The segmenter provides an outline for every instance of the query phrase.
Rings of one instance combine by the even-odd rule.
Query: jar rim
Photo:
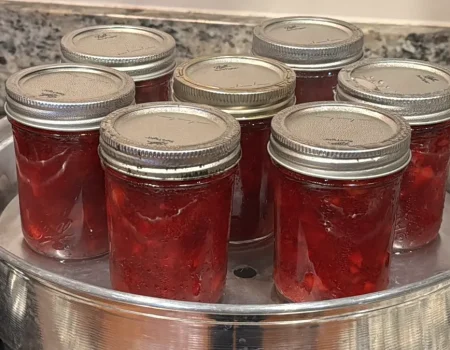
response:
[[[411,158],[410,144],[411,136],[411,130],[408,124],[401,118],[383,113],[378,110],[359,104],[353,104],[338,102],[313,102],[294,106],[277,114],[272,121],[272,132],[268,146],[268,151],[273,161],[295,172],[320,178],[341,180],[350,179],[367,179],[385,176],[399,171],[408,165]]]
[[[103,120],[100,130],[100,142],[99,153],[102,160],[108,167],[130,176],[149,179],[169,181],[176,181],[203,178],[229,170],[237,164],[241,156],[239,123],[230,115],[214,108],[202,105],[170,102],[160,102],[143,104],[127,107],[112,113]]]
[[[360,103],[364,103],[368,105],[405,118],[410,125],[422,125],[435,124],[450,120],[450,70],[439,65],[427,62],[405,59],[389,59],[377,58],[363,60],[342,69],[338,76],[338,84],[336,90],[336,100]]]
[[[8,117],[22,124],[40,129],[60,131],[77,131],[98,130],[102,119],[111,112],[134,103],[135,95],[135,83],[128,75],[108,67],[100,66],[61,63],[38,66],[25,69],[10,76],[6,82],[6,95],[5,111]]]
[[[147,27],[127,25],[98,25],[75,30],[62,37],[60,45],[62,60],[69,63],[80,63],[101,65],[113,68],[126,73],[132,77],[134,81],[142,81],[157,78],[172,72],[176,65],[176,43],[172,36],[162,31]],[[104,54],[105,50],[110,54]]]
[[[267,58],[242,55],[214,55],[195,58],[180,64],[175,70],[173,82],[173,100],[210,105],[230,113],[238,119],[260,119],[273,116],[278,111],[292,104],[295,97],[296,76],[292,70],[282,63]]]
[[[325,17],[293,16],[266,20],[254,28],[252,50],[255,55],[279,60],[295,70],[318,71],[339,69],[362,58],[364,51],[364,33],[356,26],[347,22]]]

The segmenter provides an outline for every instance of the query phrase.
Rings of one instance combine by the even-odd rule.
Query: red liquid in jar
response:
[[[160,77],[149,80],[143,81],[139,81],[135,82],[136,92],[136,104],[151,102],[169,101],[170,89],[170,82],[172,77],[172,73]]]
[[[33,250],[49,257],[64,259],[80,259],[100,256],[108,252],[104,182],[104,175],[98,155],[99,131],[78,132],[61,132],[41,130],[19,124],[11,120],[14,134],[20,209],[23,233],[26,241]]]
[[[322,101],[334,101],[334,93],[337,83],[339,70],[334,70],[332,71],[321,71],[317,72],[303,71],[296,71],[297,78],[296,87],[296,104],[311,102]]]
[[[399,211],[397,217],[396,233],[394,244],[394,249],[405,250],[415,249],[423,246],[437,238],[442,221],[446,190],[446,186],[450,157],[450,122],[446,122],[427,126],[412,126],[412,140],[411,144],[412,156],[411,162],[404,173],[399,203]]]
[[[271,118],[252,121],[240,121],[241,129],[241,138],[242,156],[235,182],[231,226],[231,236],[230,240],[235,243],[257,240],[269,236],[273,231],[273,199],[271,193],[269,193],[269,171],[271,168],[271,161],[267,149],[267,145],[270,135],[270,126]]]
[[[279,166],[274,166],[275,210],[275,249],[274,280],[277,290],[282,297],[292,302],[316,301],[360,295],[385,289],[389,281],[389,269],[393,236],[394,221],[400,187],[402,172],[385,177],[368,180],[324,180],[295,173]]]
[[[154,181],[135,178],[120,174],[106,167],[106,186],[109,234],[111,243],[110,264],[111,281],[114,289],[135,294],[178,300],[205,302],[218,302],[223,294],[227,270],[227,258],[233,183],[235,175],[235,168],[224,173],[206,179],[186,181]]]

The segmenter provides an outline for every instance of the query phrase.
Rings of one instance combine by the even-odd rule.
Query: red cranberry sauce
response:
[[[104,177],[97,150],[99,143],[99,131],[79,132],[61,132],[47,131],[24,126],[12,121],[16,155],[21,219],[25,240],[33,250],[46,256],[63,259],[78,259],[94,257],[107,253],[108,249],[105,202]]]
[[[227,270],[227,250],[229,234],[232,193],[235,169],[206,179],[174,182],[145,180],[123,175],[106,167],[106,196],[108,215],[108,225],[111,244],[110,267],[112,285],[114,289],[125,292],[168,299],[205,302],[217,302],[222,298]]]
[[[338,81],[338,74],[340,70],[333,70],[331,71],[321,71],[317,72],[303,71],[296,71],[297,78],[296,87],[296,102],[297,104],[320,101],[333,101],[335,89]]]
[[[241,129],[241,136],[242,158],[239,164],[238,174],[235,180],[233,206],[231,224],[231,241],[237,243],[261,239],[273,233],[273,199],[269,189],[269,171],[271,168],[271,163],[270,158],[267,152],[267,145],[270,135],[270,126],[271,118],[266,119],[251,121],[240,121]]]
[[[402,172],[370,180],[324,180],[295,173],[279,166],[274,166],[275,220],[275,256],[274,279],[277,290],[282,297],[292,302],[316,301],[353,296],[383,290],[388,284],[394,220]]]
[[[168,101],[170,100],[170,84],[172,76],[172,73],[160,77],[144,81],[139,81],[135,82],[136,90],[136,104],[151,102]]]
[[[403,176],[395,238],[394,249],[407,250],[418,248],[434,240],[438,235],[442,220],[446,189],[446,182],[448,174],[450,155],[450,122],[446,122],[427,126],[412,126],[412,140],[411,144],[412,160]]]

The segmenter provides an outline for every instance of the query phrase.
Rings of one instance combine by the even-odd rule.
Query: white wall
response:
[[[450,0],[59,0],[55,1],[49,0],[33,0],[42,2],[91,5],[92,6],[105,6],[136,7],[149,8],[160,7],[165,9],[172,8],[179,10],[188,10],[206,12],[218,12],[248,15],[292,15],[297,14],[331,16],[358,22],[375,22],[401,24],[422,24],[450,26]]]

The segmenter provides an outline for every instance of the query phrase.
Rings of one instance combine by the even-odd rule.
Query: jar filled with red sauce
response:
[[[268,20],[263,22],[254,29],[252,51],[256,55],[275,59],[286,64],[294,70],[297,76],[296,91],[296,98],[297,104],[309,102],[334,100],[334,93],[337,82],[338,73],[343,67],[362,58],[364,39],[362,31],[354,25],[334,19],[314,17],[288,17]]]
[[[18,191],[22,228],[25,240],[35,252],[50,257],[64,260],[90,258],[106,254],[108,249],[104,184],[104,177],[98,153],[100,121],[109,113],[134,103],[134,83],[128,75],[106,67],[68,64],[56,64],[30,68],[14,74],[6,82],[7,101],[5,105],[5,110],[12,125],[14,140],[17,170]]]
[[[273,232],[273,199],[269,189],[269,172],[271,163],[267,151],[267,144],[269,140],[271,118],[279,111],[294,104],[295,73],[287,67],[275,60],[245,56],[209,56],[194,59],[186,62],[177,67],[174,74],[174,100],[204,104],[219,108],[234,116],[240,122],[242,155],[235,184],[231,225],[231,244],[243,244],[261,241],[271,236]]]
[[[277,114],[272,121],[272,133],[268,149],[274,164],[275,228],[274,282],[277,290],[282,299],[293,302],[315,301],[354,296],[384,290],[388,285],[395,217],[403,170],[410,160],[410,128],[403,119],[382,113],[373,108],[336,102],[322,102],[298,105]]]
[[[100,132],[100,154],[106,174],[106,197],[110,246],[110,272],[113,289],[125,292],[168,299],[215,303],[220,300],[225,286],[232,194],[237,162],[240,158],[240,131],[238,122],[231,116],[219,110],[205,106],[165,102],[138,105],[120,110],[110,115],[102,124]]]
[[[450,71],[437,65],[419,61],[403,60],[372,59],[358,63],[343,70],[339,76],[339,84],[337,90],[337,100],[363,102],[405,118],[412,128],[412,138],[411,142],[412,160],[404,175],[397,218],[396,235],[394,242],[394,249],[401,251],[419,248],[434,240],[438,237],[443,215],[447,180],[450,158]]]
[[[136,90],[136,104],[170,100],[170,85],[175,65],[176,47],[174,38],[167,33],[154,29],[144,27],[123,25],[102,25],[79,29],[71,32],[64,36],[61,41],[61,53],[64,62],[95,64],[114,68],[130,75],[135,82]]]

